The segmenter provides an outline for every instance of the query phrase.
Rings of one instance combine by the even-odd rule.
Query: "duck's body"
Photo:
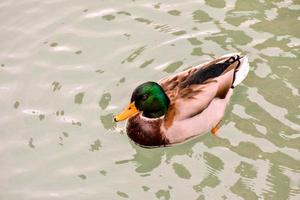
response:
[[[246,57],[240,58],[240,55],[228,55],[189,69],[170,77],[161,80],[157,83],[152,82],[148,82],[141,85],[135,90],[132,96],[131,103],[125,112],[115,118],[118,121],[128,118],[127,129],[128,136],[136,143],[143,146],[163,146],[172,144],[182,142],[192,137],[210,131],[215,132],[223,116],[227,105],[233,92],[233,88],[245,78],[249,69],[248,61]],[[130,112],[129,114],[123,114]]]

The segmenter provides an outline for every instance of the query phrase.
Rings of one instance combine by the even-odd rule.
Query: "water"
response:
[[[0,5],[0,39],[0,107],[1,111],[0,180],[0,199],[18,200],[47,199],[168,199],[300,199],[300,100],[299,96],[300,76],[299,57],[300,37],[300,4],[299,0],[271,1],[227,1],[219,0],[209,1],[181,0],[167,1],[89,1],[81,0],[67,1],[1,0]],[[235,91],[223,121],[223,125],[217,137],[207,134],[182,144],[167,148],[143,149],[130,142],[124,132],[124,124],[112,123],[112,115],[118,112],[128,103],[132,90],[139,84],[148,80],[156,80],[221,55],[238,51],[248,55],[251,67],[248,77]]]

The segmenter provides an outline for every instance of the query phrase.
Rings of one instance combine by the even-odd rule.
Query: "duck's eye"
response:
[[[149,97],[148,96],[147,94],[143,94],[141,97],[142,100],[145,100]]]

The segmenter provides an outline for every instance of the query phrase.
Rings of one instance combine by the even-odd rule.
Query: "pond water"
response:
[[[273,1],[261,0],[246,1],[240,0],[211,0],[207,1],[185,0],[162,1],[132,0],[115,1],[57,0],[48,1],[26,0],[1,0],[0,5],[0,108],[1,112],[0,125],[0,199],[14,200],[53,199],[67,200],[122,199],[254,199],[300,199],[300,68],[299,64],[300,44],[300,2],[296,0]],[[155,81],[190,67],[230,52],[241,52],[248,55],[251,68],[247,79],[235,89],[217,137],[209,133],[182,144],[166,148],[144,149],[132,143],[125,134],[125,123],[115,124],[111,118],[128,103],[133,89],[139,84],[148,80]]]

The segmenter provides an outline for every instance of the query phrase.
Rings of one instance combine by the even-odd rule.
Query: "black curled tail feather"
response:
[[[238,63],[235,69],[235,71],[233,75],[233,79],[231,88],[233,89],[234,88],[233,84],[235,80],[236,74],[236,72],[239,67],[241,63],[240,61],[241,57],[238,55],[236,55],[236,57],[233,56],[228,59],[228,60],[233,59],[233,60],[232,64],[233,63],[237,61]]]
[[[235,70],[240,66],[240,58],[242,58],[238,55],[234,56],[232,56],[225,61],[221,63],[219,63],[213,64],[204,68],[200,68],[197,72],[192,75],[185,81],[180,85],[183,87],[185,87],[194,84],[200,84],[207,80],[211,78],[214,78],[219,76],[224,72],[225,72],[228,67],[232,64],[236,62],[238,62],[238,63]],[[232,84],[234,82],[235,78],[235,72],[234,74],[233,80]]]

